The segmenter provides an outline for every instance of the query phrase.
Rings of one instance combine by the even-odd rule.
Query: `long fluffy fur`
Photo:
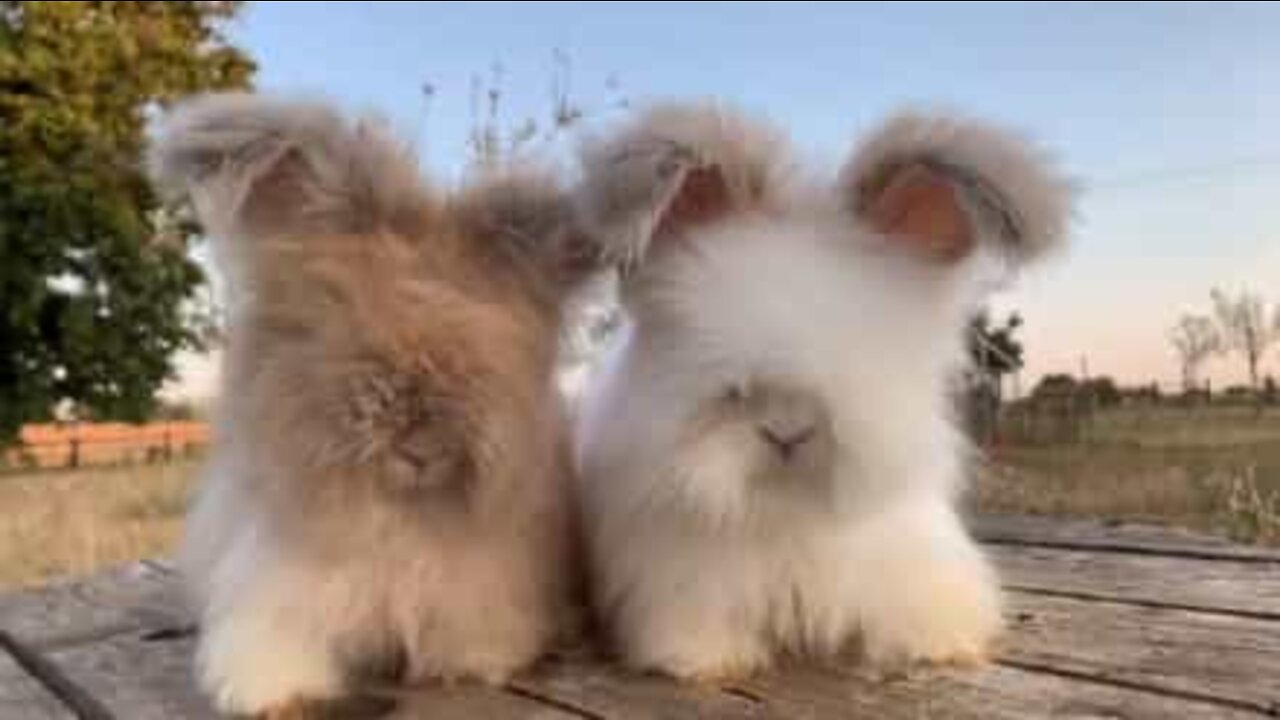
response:
[[[963,116],[904,112],[890,119],[862,141],[840,175],[839,185],[851,196],[859,194],[867,181],[874,178],[883,169],[909,162],[926,163],[963,176],[957,179],[968,183],[975,196],[970,198],[971,208],[987,226],[984,230],[989,234],[1005,231],[1009,236],[996,238],[1018,263],[1038,260],[1065,245],[1075,190],[1074,184],[1053,170],[1052,160],[1045,150],[1010,131]]]
[[[560,303],[584,267],[570,253],[566,199],[554,185],[518,176],[449,194],[430,191],[405,149],[374,121],[348,121],[323,104],[254,96],[214,96],[190,102],[173,113],[150,157],[157,180],[173,197],[190,196],[231,280],[232,310],[215,450],[188,524],[181,558],[202,627],[197,660],[200,684],[226,713],[257,713],[297,699],[326,699],[350,691],[365,667],[399,666],[407,679],[467,676],[496,682],[535,659],[571,619],[574,567],[569,506],[567,440],[552,378],[560,320]]]
[[[603,246],[603,254],[617,262],[632,263],[645,253],[658,219],[656,209],[668,199],[686,170],[711,164],[724,168],[732,202],[740,208],[769,206],[787,173],[787,143],[779,131],[761,122],[750,122],[726,106],[708,102],[696,104],[665,104],[654,107],[610,137],[588,139],[581,150],[582,179],[578,195],[579,218],[584,230]]]
[[[1028,260],[1062,240],[1066,206],[1057,176],[1030,151],[997,129],[940,118],[891,122],[871,138],[831,188],[796,182],[787,156],[751,139],[774,134],[722,109],[689,108],[653,114],[586,156],[589,181],[583,201],[601,244],[640,256],[640,270],[625,280],[627,321],[586,390],[576,435],[583,514],[592,561],[595,601],[624,657],[634,665],[692,678],[720,677],[760,669],[782,652],[829,656],[858,643],[873,663],[980,659],[1000,627],[1001,603],[996,576],[961,524],[953,503],[963,484],[965,445],[951,418],[947,380],[963,359],[962,327],[986,280],[1010,258]],[[980,232],[978,250],[957,265],[930,264],[911,254],[884,251],[894,243],[862,223],[854,190],[864,177],[894,164],[938,157],[967,176],[956,185],[965,202],[986,213],[990,188],[999,194],[1000,211],[1017,214],[1017,235]],[[785,476],[749,480],[765,450],[753,433],[706,432],[697,422],[708,404],[744,379],[795,387],[824,404],[835,445],[833,472],[820,482],[796,482]],[[688,154],[720,167],[728,178],[760,178],[771,184],[736,198],[725,217],[665,241],[677,250],[647,255],[653,216],[661,215],[667,176],[641,172],[661,163],[644,155],[669,146],[692,148]],[[615,158],[631,158],[629,168],[618,169]]]

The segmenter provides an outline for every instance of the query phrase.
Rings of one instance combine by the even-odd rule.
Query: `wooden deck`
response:
[[[973,524],[1001,566],[1011,595],[1010,632],[993,667],[975,672],[927,671],[902,680],[878,681],[863,677],[856,668],[792,669],[721,687],[683,687],[659,678],[630,675],[582,656],[552,658],[536,671],[502,689],[426,689],[405,695],[390,718],[528,718],[566,720],[586,718],[865,718],[873,720],[1044,718],[1080,720],[1223,720],[1280,717],[1280,552],[1237,546],[1215,539],[1148,526],[986,517]],[[136,720],[177,720],[215,717],[188,680],[193,631],[176,598],[174,573],[163,564],[146,562],[80,581],[0,597],[0,719],[73,718]]]

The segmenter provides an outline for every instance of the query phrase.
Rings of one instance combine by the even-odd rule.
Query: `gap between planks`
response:
[[[1140,545],[1131,545],[1120,543],[1098,543],[1049,540],[1038,540],[998,536],[985,536],[980,534],[976,536],[980,544],[996,546],[1051,549],[1087,553],[1107,553],[1211,561],[1226,561],[1244,564],[1280,565],[1280,558],[1262,555],[1236,554],[1211,550],[1198,550],[1186,548],[1163,548]]]
[[[1239,544],[1221,537],[1150,522],[1045,516],[997,514],[979,514],[966,516],[966,525],[977,540],[985,544],[1091,552],[1155,556],[1201,560],[1222,560],[1280,566],[1280,550]]]
[[[45,658],[37,651],[26,647],[4,631],[0,630],[0,651],[5,653],[30,677],[36,681],[80,720],[116,720],[114,715],[97,700],[63,673],[56,664]]]
[[[1280,700],[1265,707],[1247,701],[1243,701],[1212,694],[1181,690],[1176,688],[1156,687],[1136,681],[1131,681],[1120,678],[1104,677],[1086,672],[1071,670],[1047,664],[1000,658],[995,661],[996,665],[1027,673],[1055,677],[1073,681],[1138,692],[1161,697],[1172,698],[1257,714],[1261,717],[1274,718],[1280,717]]]
[[[1163,610],[1174,610],[1200,614],[1216,615],[1268,622],[1280,622],[1280,612],[1256,611],[1180,603],[1069,590],[1059,590],[1005,583],[1004,588],[1007,592],[1085,602],[1111,604]]]
[[[503,690],[509,694],[534,703],[557,710],[578,716],[584,720],[611,720],[606,716],[593,712],[586,708],[565,700],[560,699],[549,693],[539,691],[523,685],[512,684],[504,686]]]

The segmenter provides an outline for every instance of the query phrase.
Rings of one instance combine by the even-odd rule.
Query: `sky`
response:
[[[1166,333],[1182,312],[1208,312],[1210,289],[1251,290],[1280,303],[1280,42],[1280,4],[1190,3],[988,3],[536,3],[252,2],[228,33],[259,62],[259,90],[322,95],[352,110],[378,112],[416,142],[429,173],[455,179],[465,162],[467,131],[472,124],[471,79],[501,66],[505,118],[546,115],[557,50],[569,58],[571,95],[601,124],[614,119],[613,100],[622,95],[634,106],[669,98],[715,97],[768,117],[786,129],[807,159],[833,172],[858,138],[887,114],[907,106],[952,109],[1011,125],[1051,148],[1082,190],[1069,254],[1026,274],[992,304],[1024,315],[1028,383],[1046,372],[1109,374],[1124,382],[1178,383],[1179,369]],[[212,374],[204,360],[186,363],[184,387],[197,396],[209,392]],[[1207,369],[1219,384],[1243,379],[1243,361],[1223,357]],[[1280,347],[1264,366],[1280,375]]]

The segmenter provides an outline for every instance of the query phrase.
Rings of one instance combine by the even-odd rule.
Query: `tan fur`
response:
[[[243,96],[215,96],[179,109],[152,157],[156,175],[176,196],[191,195],[232,281],[232,316],[215,457],[190,520],[183,558],[204,623],[199,662],[202,684],[223,711],[260,712],[298,698],[327,698],[349,690],[357,669],[402,664],[407,680],[463,676],[498,681],[536,659],[572,617],[574,562],[562,412],[552,381],[563,298],[590,262],[576,255],[561,193],[542,176],[511,176],[450,195],[428,191],[403,149],[371,123],[350,124],[322,105]]]

